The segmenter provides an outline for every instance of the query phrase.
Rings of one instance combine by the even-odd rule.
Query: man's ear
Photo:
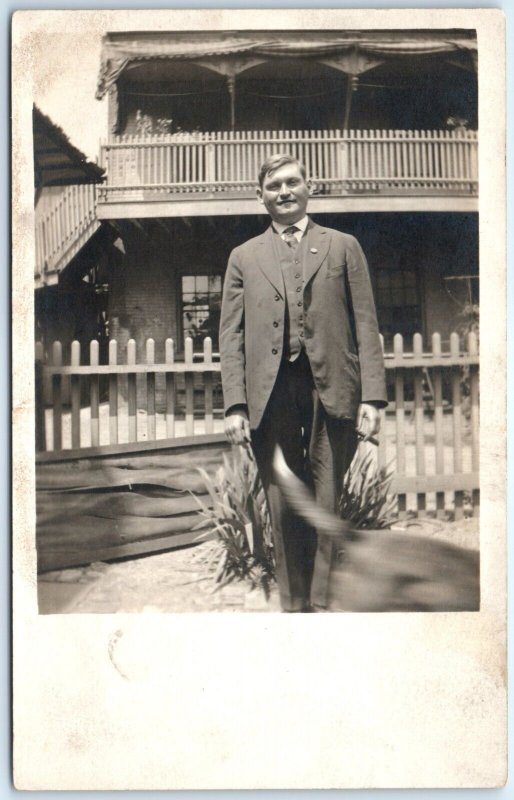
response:
[[[256,193],[258,200],[261,204],[264,202],[262,196],[262,192],[261,188],[257,188]]]
[[[306,181],[306,183],[308,190],[309,195],[311,195],[312,194],[313,186],[311,178]]]

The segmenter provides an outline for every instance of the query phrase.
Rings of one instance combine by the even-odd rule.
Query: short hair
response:
[[[276,154],[269,157],[262,163],[258,177],[259,186],[262,189],[264,181],[267,175],[271,174],[286,164],[296,164],[299,168],[302,177],[306,180],[307,178],[306,168],[299,160],[290,154]]]

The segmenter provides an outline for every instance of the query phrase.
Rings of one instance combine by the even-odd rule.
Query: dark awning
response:
[[[477,45],[475,31],[351,31],[344,33],[337,31],[224,32],[194,33],[183,32],[149,33],[140,32],[108,34],[103,39],[102,58],[96,96],[100,100],[115,82],[132,67],[146,61],[163,60],[201,60],[204,65],[210,60],[214,69],[217,61],[237,58],[239,68],[244,69],[244,57],[280,57],[311,58],[323,60],[357,52],[374,61],[378,59],[446,54],[453,54],[459,51],[469,54],[472,60],[476,57]],[[344,72],[344,60],[341,67]]]

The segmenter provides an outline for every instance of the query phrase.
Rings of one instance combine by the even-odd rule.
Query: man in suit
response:
[[[280,445],[289,468],[313,489],[317,501],[327,510],[336,511],[344,476],[356,450],[358,433],[366,438],[379,432],[379,408],[386,405],[385,374],[372,291],[365,257],[355,237],[314,224],[305,213],[311,188],[303,165],[290,155],[274,155],[261,166],[257,196],[272,218],[268,230],[233,250],[229,259],[224,286],[220,328],[220,357],[225,409],[225,432],[231,444],[251,443],[269,505],[273,534],[277,577],[282,609],[291,612],[321,610],[327,606],[329,574],[335,553],[334,539],[317,533],[289,510],[273,477],[272,463],[275,446]]]

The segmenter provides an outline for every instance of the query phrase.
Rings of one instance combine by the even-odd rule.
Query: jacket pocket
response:
[[[330,265],[327,267],[327,271],[326,278],[334,278],[343,277],[345,270],[345,264],[339,264],[334,265]]]

